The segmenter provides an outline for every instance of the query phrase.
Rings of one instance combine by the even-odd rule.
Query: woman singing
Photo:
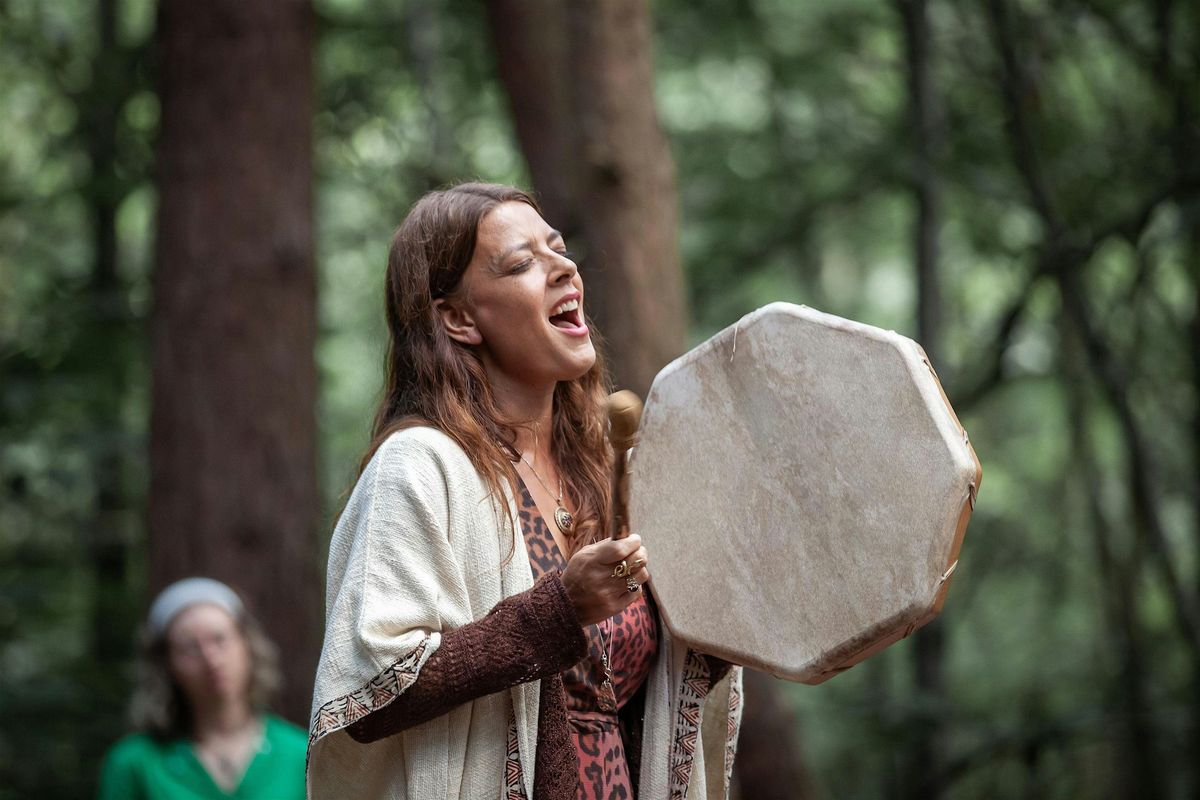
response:
[[[637,534],[609,541],[611,451],[606,440],[606,377],[584,314],[584,283],[560,233],[545,223],[532,197],[511,187],[470,183],[427,194],[413,207],[393,239],[386,276],[386,312],[390,337],[384,393],[360,476],[333,535],[329,556],[326,636],[316,682],[309,746],[309,792],[313,798],[523,798],[547,800],[726,797],[739,718],[740,672],[672,641],[644,590],[649,557]]]

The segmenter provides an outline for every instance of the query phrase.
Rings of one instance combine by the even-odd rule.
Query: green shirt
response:
[[[196,756],[190,742],[180,739],[162,742],[147,734],[136,734],[125,737],[112,748],[105,760],[100,777],[99,800],[267,800],[303,800],[305,796],[305,768],[307,737],[301,729],[279,718],[268,715],[264,717],[264,733],[260,748],[251,761],[238,787],[230,794],[217,786]]]

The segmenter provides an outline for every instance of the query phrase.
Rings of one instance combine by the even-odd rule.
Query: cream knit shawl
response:
[[[315,683],[308,756],[308,796],[317,800],[437,800],[454,798],[500,800],[505,793],[506,746],[510,720],[515,720],[524,794],[531,798],[538,722],[538,680],[468,702],[439,717],[373,744],[358,744],[343,730],[362,716],[389,703],[417,680],[422,666],[440,644],[440,633],[482,618],[502,599],[534,585],[513,497],[506,491],[505,507],[499,509],[466,454],[447,435],[428,427],[415,427],[394,434],[381,445],[359,479],[333,534],[328,563],[325,638]],[[740,669],[703,697],[696,693],[698,658],[684,647],[671,641],[664,627],[659,656],[648,678],[640,798],[725,798],[740,712]]]

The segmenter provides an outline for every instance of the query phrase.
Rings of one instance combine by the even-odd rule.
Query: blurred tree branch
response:
[[[1082,526],[1090,532],[1100,577],[1099,583],[1101,606],[1111,635],[1110,648],[1117,666],[1117,676],[1109,692],[1121,718],[1125,746],[1132,755],[1132,769],[1121,770],[1122,794],[1132,797],[1162,797],[1163,789],[1156,758],[1156,733],[1146,717],[1148,704],[1144,638],[1140,629],[1134,583],[1141,568],[1139,548],[1134,548],[1127,561],[1117,552],[1117,537],[1102,508],[1098,489],[1102,482],[1088,428],[1090,418],[1087,397],[1087,377],[1079,351],[1082,347],[1077,331],[1069,323],[1062,326],[1064,341],[1061,360],[1067,376],[1066,387],[1067,417],[1070,421],[1072,450],[1077,454],[1079,466],[1075,479],[1083,499]]]
[[[1120,235],[1136,243],[1155,209],[1168,199],[1184,197],[1197,189],[1191,179],[1169,181],[1130,215],[1093,231],[1074,233],[1060,217],[1042,167],[1026,111],[1026,79],[1019,65],[1010,10],[1004,0],[987,0],[994,40],[1002,62],[1001,86],[1008,113],[1007,128],[1015,165],[1023,180],[1034,207],[1046,226],[1046,241],[1040,252],[1040,271],[1054,274],[1066,314],[1081,336],[1087,358],[1119,420],[1128,451],[1133,508],[1139,531],[1147,539],[1171,595],[1175,617],[1196,661],[1200,664],[1200,622],[1197,618],[1196,599],[1182,584],[1160,519],[1154,493],[1155,464],[1129,400],[1129,378],[1122,366],[1114,359],[1100,329],[1093,323],[1078,276],[1099,245],[1110,236]]]

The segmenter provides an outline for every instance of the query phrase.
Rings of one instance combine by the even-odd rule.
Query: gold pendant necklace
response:
[[[558,528],[565,534],[569,532],[573,526],[574,520],[572,515],[563,505],[562,500],[563,496],[562,481],[560,476],[557,496],[555,497],[556,505],[553,515]],[[522,455],[521,460],[525,462],[539,482],[548,494],[555,495],[549,487],[531,462]]]

